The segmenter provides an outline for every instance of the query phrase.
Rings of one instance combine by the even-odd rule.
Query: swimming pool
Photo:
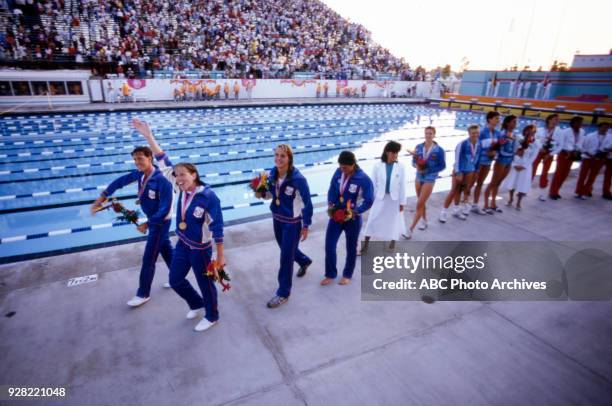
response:
[[[21,256],[129,240],[142,236],[133,226],[114,223],[114,213],[102,212],[93,217],[89,214],[89,205],[112,180],[134,168],[130,153],[135,146],[144,144],[144,140],[130,127],[131,118],[138,117],[149,122],[158,140],[174,162],[187,161],[197,164],[204,181],[211,184],[221,200],[225,222],[230,222],[268,213],[268,204],[256,199],[247,188],[247,182],[260,171],[273,165],[273,148],[280,143],[289,143],[294,149],[296,165],[309,181],[314,205],[323,203],[339,151],[350,148],[358,156],[360,166],[368,173],[380,155],[385,142],[392,139],[401,142],[404,150],[411,149],[423,140],[423,127],[431,124],[437,128],[437,142],[448,152],[453,150],[457,142],[466,137],[466,127],[473,123],[484,125],[484,113],[453,111],[425,105],[372,104],[367,105],[332,105],[249,107],[214,109],[176,109],[97,113],[9,116],[0,120],[0,261],[15,260]],[[115,195],[129,208],[135,208],[136,184],[117,191]],[[447,167],[436,184],[436,191],[449,189],[453,155],[447,152]],[[409,169],[409,192],[413,195],[414,170],[404,152],[400,157]],[[518,128],[538,120],[522,118]]]

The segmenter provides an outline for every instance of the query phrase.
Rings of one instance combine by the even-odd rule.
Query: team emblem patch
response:
[[[193,216],[197,218],[202,218],[203,215],[205,211],[202,207],[198,206],[194,209],[193,214]]]
[[[156,194],[155,190],[149,189],[148,191],[148,195],[149,199],[154,199],[156,198]]]
[[[357,191],[358,185],[356,184],[350,184],[349,189],[349,193],[356,193]]]
[[[285,189],[285,194],[290,196],[291,195],[293,194],[294,188],[290,186],[287,186]]]

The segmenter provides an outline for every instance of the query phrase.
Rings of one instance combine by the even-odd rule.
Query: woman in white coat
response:
[[[523,139],[518,150],[514,157],[509,175],[504,181],[504,187],[509,190],[509,199],[506,205],[512,206],[515,190],[517,193],[517,199],[516,209],[521,211],[521,200],[531,189],[533,163],[538,156],[540,147],[539,143],[535,143],[536,125],[527,125],[523,130]]]
[[[370,211],[365,230],[365,240],[362,253],[367,250],[370,238],[385,241],[391,241],[391,248],[393,248],[400,235],[405,233],[405,224],[402,214],[405,205],[406,195],[405,167],[397,161],[398,155],[402,145],[394,141],[390,141],[385,145],[380,161],[375,164],[371,177],[374,187],[375,200]]]

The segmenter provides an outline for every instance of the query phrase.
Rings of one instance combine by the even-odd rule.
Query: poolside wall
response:
[[[86,71],[36,71],[0,70],[0,81],[12,82],[17,81],[82,81],[83,95],[44,96],[28,95],[20,96],[10,95],[0,96],[0,105],[14,106],[26,103],[32,105],[47,105],[76,104],[112,101],[107,87],[110,82],[115,92],[127,81],[137,101],[156,101],[173,100],[173,90],[181,86],[183,82],[205,82],[208,87],[220,84],[222,88],[229,81],[231,89],[237,80],[241,88],[239,96],[242,100],[247,97],[246,86],[249,80],[253,83],[251,98],[256,99],[281,98],[315,98],[317,83],[327,82],[329,87],[328,93],[329,97],[335,97],[337,83],[344,87],[357,88],[360,95],[362,85],[366,83],[366,97],[384,97],[392,94],[406,96],[408,88],[416,87],[415,97],[439,97],[441,90],[440,83],[422,82],[371,80],[350,80],[346,81],[305,79],[141,79],[89,79],[90,73]],[[458,92],[459,82],[443,82],[451,92]]]

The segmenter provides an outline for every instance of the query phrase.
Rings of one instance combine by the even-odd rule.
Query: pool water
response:
[[[388,140],[397,140],[404,147],[399,159],[408,167],[409,195],[414,195],[414,170],[405,151],[423,141],[423,128],[431,124],[437,128],[436,140],[446,150],[447,168],[436,183],[435,191],[448,190],[455,145],[467,136],[466,129],[472,123],[485,125],[484,113],[453,111],[424,105],[365,105],[256,107],[250,108],[159,110],[73,114],[8,116],[0,120],[0,261],[13,260],[44,252],[69,251],[79,247],[118,242],[143,236],[133,226],[114,222],[115,214],[107,211],[90,216],[89,205],[112,180],[135,168],[129,152],[136,146],[146,144],[130,124],[132,118],[137,117],[149,123],[162,147],[167,151],[173,162],[186,161],[196,163],[204,181],[213,187],[221,201],[226,223],[268,213],[268,204],[256,199],[247,187],[247,182],[260,171],[273,167],[275,146],[280,143],[290,144],[294,150],[294,162],[308,180],[315,205],[323,203],[339,152],[347,148],[356,153],[361,167],[369,174]],[[136,183],[114,193],[127,208],[135,208]],[[528,124],[539,120],[520,119],[519,130]]]

